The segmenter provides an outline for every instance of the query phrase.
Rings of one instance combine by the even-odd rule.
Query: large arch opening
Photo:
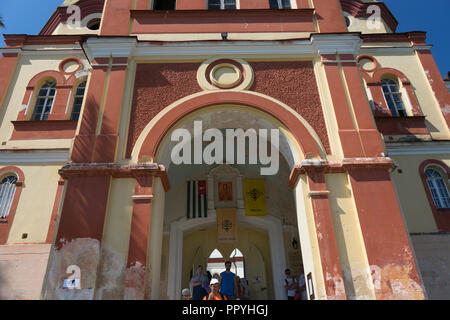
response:
[[[260,109],[241,105],[221,104],[200,108],[185,115],[164,130],[164,135],[158,140],[156,151],[151,151],[152,145],[148,139],[142,139],[137,145],[145,149],[132,152],[136,162],[142,155],[154,153],[150,160],[166,166],[171,188],[165,196],[164,208],[151,214],[162,216],[164,231],[158,243],[153,243],[149,249],[150,254],[159,250],[152,250],[152,246],[158,246],[163,256],[162,262],[159,266],[161,281],[153,285],[152,298],[162,298],[177,299],[181,290],[187,286],[193,265],[200,264],[207,267],[209,254],[218,248],[225,259],[229,257],[234,249],[239,248],[245,258],[243,285],[247,285],[248,299],[286,299],[286,291],[283,284],[285,268],[290,268],[295,273],[300,270],[306,256],[310,262],[312,253],[302,250],[310,247],[310,243],[301,243],[300,238],[309,239],[309,233],[300,237],[298,215],[305,212],[303,195],[301,191],[292,192],[288,185],[290,173],[295,164],[308,157],[321,157],[323,153],[319,143],[314,139],[315,133],[306,130],[309,144],[299,143],[294,133],[278,119]],[[197,120],[202,122],[202,133],[213,128],[220,130],[234,129],[279,130],[279,142],[274,151],[279,154],[279,165],[277,173],[272,175],[261,175],[261,163],[251,164],[247,161],[250,155],[250,139],[245,140],[245,163],[229,162],[208,164],[203,162],[198,164],[174,163],[171,152],[180,140],[172,140],[172,133],[179,129],[184,129],[192,135],[185,143],[194,145],[195,129],[194,124]],[[246,186],[247,180],[260,180],[264,189],[266,212],[261,215],[250,215],[247,209]],[[219,222],[222,210],[234,210],[234,223],[236,227],[236,237],[229,242],[220,240]],[[230,198],[220,199],[219,191],[222,184],[228,184],[231,191]],[[192,190],[188,191],[190,185],[195,185],[196,194],[189,200]],[[267,145],[268,149],[274,145],[271,139],[266,139],[262,145]],[[298,239],[300,245],[292,245],[294,239]],[[203,185],[206,190],[199,192],[199,185]],[[305,146],[311,151],[305,156]],[[300,193],[303,200],[296,201]],[[151,128],[146,131],[147,135],[152,132]],[[203,141],[203,146],[208,145]]]

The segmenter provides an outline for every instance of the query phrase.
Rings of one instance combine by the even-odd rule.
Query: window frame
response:
[[[30,120],[35,121],[44,121],[48,120],[48,116],[52,113],[53,107],[56,99],[57,91],[56,86],[57,88],[57,81],[54,79],[46,79],[38,88],[37,86],[36,97],[34,103],[33,112],[31,113]],[[44,89],[47,90],[45,97],[40,95],[41,92],[47,84],[54,84]],[[44,102],[40,113],[37,112],[39,102],[43,100]],[[49,110],[45,118],[46,113],[45,111],[48,106],[47,105],[49,99],[52,99],[51,104],[49,107]],[[55,90],[53,96],[50,96],[49,93],[51,89]],[[37,115],[39,115],[39,119],[35,119]]]
[[[0,219],[7,219],[11,212],[11,208],[13,203],[17,188],[16,185],[19,180],[19,179],[18,175],[14,172],[6,172],[0,176]],[[7,183],[3,183],[4,180],[9,178],[13,178],[14,180],[13,182],[9,183],[9,188],[5,191],[4,185]],[[4,201],[3,196],[4,191],[8,194],[7,197],[7,202],[5,205]],[[5,206],[6,206],[5,211],[7,212],[2,212]],[[13,188],[10,186],[14,186]]]
[[[218,9],[210,9],[209,4],[210,6],[209,0],[207,0],[207,10],[236,10],[240,9],[240,5],[239,0],[234,0],[235,4],[235,8],[225,8],[225,1],[228,1],[226,0],[218,0],[220,3],[220,8]]]
[[[443,210],[450,209],[450,195],[448,181],[448,176],[445,170],[438,165],[434,163],[426,166],[423,170],[425,181],[434,205],[438,210]],[[428,169],[434,171],[440,178],[434,177],[430,177],[427,173]],[[435,182],[438,180],[442,181],[443,189]],[[437,191],[442,189],[446,194],[441,198],[441,194]],[[433,187],[433,189],[430,185],[430,180]],[[436,191],[434,194],[432,189]],[[436,200],[435,194],[438,198]]]
[[[288,10],[293,8],[292,1],[290,0],[288,0],[289,6],[289,8],[287,8],[283,7],[283,0],[275,0],[273,1],[277,1],[278,7],[279,8],[270,8],[271,2],[270,0],[269,1],[269,8],[272,9],[277,10],[275,9],[284,10]]]
[[[86,94],[87,84],[87,79],[83,79],[77,83],[74,87],[73,92],[72,105],[71,110],[69,116],[69,120],[71,120],[78,121],[79,119]],[[78,117],[77,119],[73,119],[74,111],[75,106],[76,106],[76,99],[81,97],[82,98],[80,106],[80,110],[76,113],[78,113]],[[83,96],[77,95],[79,87],[84,84],[84,87]]]
[[[381,77],[381,89],[385,102],[393,117],[407,117],[408,115],[406,104],[404,100],[401,86],[399,81],[390,77]],[[398,97],[401,103],[401,107],[399,107],[399,102],[393,97]],[[398,91],[393,91],[392,87],[395,85]],[[388,92],[385,91],[386,86],[388,88]],[[390,101],[394,104],[392,105],[388,102]],[[388,81],[394,83],[385,83]]]
[[[160,11],[172,10],[176,10],[177,6],[177,0],[174,0],[174,8],[172,9],[155,9],[155,5],[158,0],[152,0],[151,5],[151,10]],[[166,0],[161,0],[164,1]]]

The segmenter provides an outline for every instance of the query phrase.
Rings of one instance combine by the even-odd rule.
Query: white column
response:
[[[151,267],[151,297],[150,295],[151,300],[157,300],[159,297],[160,281],[161,265],[161,261],[163,238],[164,206],[165,208],[165,191],[162,185],[160,178],[155,178],[154,181],[155,182],[152,190],[154,197],[152,204],[151,221],[149,241],[149,264]]]

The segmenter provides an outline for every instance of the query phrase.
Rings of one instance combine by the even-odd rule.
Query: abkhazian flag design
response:
[[[207,217],[207,208],[206,185],[206,181],[187,181],[187,218],[189,219],[194,218]]]

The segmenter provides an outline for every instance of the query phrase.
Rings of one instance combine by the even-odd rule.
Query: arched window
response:
[[[209,271],[212,276],[213,277],[218,279],[219,278],[219,274],[224,270],[224,263],[225,261],[222,255],[218,249],[214,249],[213,251],[208,258],[207,265],[207,271]]]
[[[38,93],[35,106],[32,117],[32,120],[47,120],[52,108],[56,90],[56,82],[52,81],[48,81],[43,84]]]
[[[208,10],[217,10],[232,9],[236,9],[236,0],[208,0]]]
[[[232,264],[232,271],[241,278],[245,278],[245,264],[244,257],[242,253],[239,249],[235,248],[232,252],[230,256],[230,260]]]
[[[75,93],[72,111],[71,115],[70,120],[78,120],[80,114],[83,101],[86,87],[86,81],[80,83],[77,88]]]
[[[17,176],[13,175],[9,175],[1,179],[0,194],[0,218],[6,218],[9,214],[11,206],[14,196],[16,188],[16,183],[18,179]]]
[[[382,89],[387,103],[392,115],[396,117],[401,116],[407,116],[407,115],[402,98],[402,95],[400,91],[400,87],[397,81],[389,78],[383,78],[381,81],[382,85]]]
[[[273,9],[290,9],[291,7],[291,5],[290,0],[269,0],[270,8]]]
[[[446,183],[442,174],[437,170],[433,168],[427,168],[425,171],[426,176],[426,180],[431,194],[435,204],[437,208],[450,208],[450,199],[449,194]]]

